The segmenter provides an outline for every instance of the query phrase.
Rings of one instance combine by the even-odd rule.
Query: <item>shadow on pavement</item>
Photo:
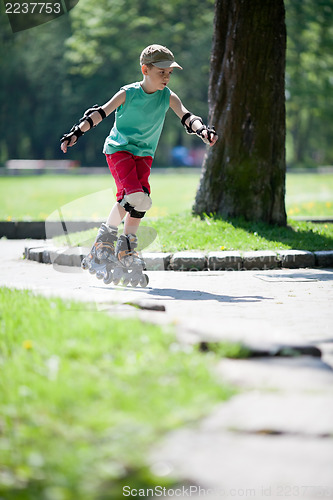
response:
[[[297,275],[298,278],[302,278],[308,280],[328,281],[332,281],[333,279],[333,268],[332,271],[324,272],[319,272],[309,271],[299,272]]]
[[[273,300],[273,297],[253,296],[230,296],[226,295],[214,294],[207,292],[198,291],[194,290],[183,290],[168,288],[152,288],[148,293],[152,295],[167,298],[180,300],[199,301],[206,301],[215,300],[219,302],[229,303],[260,302],[264,300]]]
[[[201,301],[212,301],[214,300],[223,303],[252,303],[270,300],[274,300],[274,297],[252,296],[232,296],[209,293],[198,290],[188,290],[172,288],[155,288],[149,287],[145,288],[137,287],[133,288],[129,287],[122,287],[120,286],[116,288],[120,293],[129,292],[134,292],[140,294],[146,294],[151,296],[157,300],[160,298],[172,300]],[[105,291],[113,291],[116,289],[112,286],[101,286],[95,285],[90,288],[101,289]]]

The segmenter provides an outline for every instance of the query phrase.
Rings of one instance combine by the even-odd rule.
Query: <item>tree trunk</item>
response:
[[[209,88],[210,123],[215,125],[220,138],[215,146],[209,149],[205,158],[200,183],[193,209],[195,214],[213,213],[227,217],[242,216],[249,220],[261,220],[282,225],[286,225],[286,215],[284,202],[285,190],[285,56],[286,44],[285,13],[283,0],[216,0],[215,9],[215,28],[211,59],[211,70]]]

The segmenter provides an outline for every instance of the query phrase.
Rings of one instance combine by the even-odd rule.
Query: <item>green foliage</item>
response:
[[[175,72],[169,87],[180,94],[185,104],[196,113],[204,117],[208,114],[207,98],[211,39],[213,30],[213,0],[205,0],[199,3],[195,0],[174,0],[162,3],[152,0],[133,2],[129,0],[81,0],[69,14],[49,23],[12,35],[6,16],[1,16],[1,32],[0,36],[2,76],[0,87],[1,134],[0,139],[0,163],[10,158],[63,158],[59,145],[59,139],[82,115],[85,109],[96,103],[103,104],[123,85],[141,79],[139,60],[141,49],[152,43],[161,43],[170,47],[185,70]],[[91,165],[103,164],[104,160],[101,153],[103,142],[112,125],[113,118],[111,117],[89,133],[70,152],[70,157]],[[186,135],[177,118],[169,112],[156,161],[165,165],[169,148],[181,139],[189,144],[194,140]]]
[[[0,392],[0,442],[1,456],[0,479],[0,497],[9,500],[36,500],[53,499],[108,500],[121,497],[121,484],[151,485],[155,479],[145,469],[147,450],[166,432],[188,422],[193,422],[208,412],[214,404],[232,395],[231,389],[216,382],[209,367],[213,364],[194,349],[182,347],[176,343],[173,333],[135,319],[118,319],[82,304],[38,297],[29,292],[0,289],[0,359],[1,369]]]
[[[207,100],[214,0],[171,0],[165,3],[154,0],[81,0],[70,13],[44,25],[14,34],[5,15],[0,15],[0,63],[1,69],[0,92],[0,164],[11,158],[63,158],[59,145],[59,139],[92,103],[105,103],[122,85],[140,79],[139,55],[143,47],[151,43],[160,43],[171,47],[185,71],[175,71],[170,86],[183,100],[185,105],[194,112],[206,119],[208,110]],[[286,78],[287,102],[287,150],[289,163],[307,165],[329,163],[333,161],[333,142],[330,111],[333,98],[332,70],[333,66],[333,6],[331,0],[285,0],[288,38]],[[112,117],[88,134],[70,152],[70,157],[88,165],[104,164],[101,150],[104,139],[112,125]],[[188,145],[197,144],[197,139],[186,135],[174,114],[169,112],[155,161],[160,164],[167,164],[169,148],[178,143]]]
[[[288,35],[286,76],[287,104],[287,129],[288,161],[296,165],[303,165],[328,164],[333,162],[333,131],[330,125],[333,94],[333,5],[331,0],[285,0],[287,29]]]
[[[59,143],[60,125],[58,119],[65,108],[70,109],[69,102],[64,103],[64,95],[70,84],[67,77],[68,66],[63,56],[63,41],[71,33],[67,15],[44,25],[12,35],[6,16],[0,16],[0,60],[2,76],[0,82],[0,163],[10,158],[53,158],[57,153]]]

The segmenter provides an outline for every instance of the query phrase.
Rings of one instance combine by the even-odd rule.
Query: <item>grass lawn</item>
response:
[[[288,217],[292,218],[295,216],[328,216],[333,217],[333,174],[306,174],[288,173],[286,179],[286,206]]]
[[[77,175],[65,176],[58,176],[48,175],[24,177],[0,177],[0,220],[45,220],[52,212],[61,206],[66,216],[79,218],[84,217],[105,219],[115,199],[115,190],[111,174],[82,176]],[[291,173],[287,175],[286,190],[286,205],[288,214],[291,218],[298,215],[319,216],[333,216],[333,174],[295,174]],[[153,170],[151,181],[153,206],[149,213],[149,217],[159,217],[183,212],[191,209],[199,181],[200,171],[193,173],[179,173],[171,168],[169,174],[163,174]]]
[[[286,229],[258,223],[248,223],[240,219],[224,220],[206,217],[203,221],[191,215],[191,209],[198,184],[200,172],[178,173],[171,169],[167,174],[153,172],[151,178],[153,206],[144,220],[142,226],[149,226],[156,230],[158,237],[150,250],[170,251],[198,249],[205,250],[225,250],[298,249],[314,251],[318,250],[333,249],[333,224],[315,224],[293,221],[293,217],[298,215],[317,216],[333,216],[333,174],[287,174],[286,205],[289,216],[289,225]],[[113,180],[109,174],[101,176],[46,176],[4,178],[0,179],[0,194],[2,202],[0,210],[0,220],[45,219],[59,219],[59,207],[65,220],[75,218],[84,219],[88,218],[105,219],[115,200]],[[71,237],[71,244],[79,244],[83,241],[85,245],[89,246],[96,233],[95,229],[81,238]]]
[[[4,289],[0,290],[0,360],[1,368],[0,391],[0,498],[6,500],[102,500],[122,498],[122,485],[131,484],[135,487],[151,486],[154,480],[144,467],[147,450],[167,432],[183,424],[195,421],[210,411],[214,405],[235,393],[231,387],[217,383],[212,371],[217,358],[215,354],[203,355],[195,348],[182,348],[175,340],[173,332],[133,319],[126,320],[113,318],[104,313],[89,309],[87,305],[37,297],[29,292]]]
[[[47,218],[57,209],[61,207],[64,217],[71,218],[90,218],[105,219],[115,201],[115,187],[114,182],[110,174],[103,175],[75,176],[57,176],[51,175],[24,177],[0,177],[0,220],[43,220]],[[153,206],[149,213],[149,217],[163,216],[173,213],[177,213],[190,208],[193,202],[200,174],[175,174],[172,169],[170,174],[153,173],[151,177],[151,182]]]
[[[224,251],[272,250],[295,249],[312,251],[333,249],[333,224],[325,224],[291,221],[287,227],[272,226],[264,223],[259,223],[248,222],[242,219],[234,219],[226,221],[218,218],[210,217],[193,217],[189,211],[179,214],[162,217],[155,220],[146,218],[139,227],[138,235],[139,245],[138,249],[153,252],[174,252],[183,250]],[[53,238],[54,243],[59,247],[76,246],[91,247],[95,239],[98,227],[90,230]]]
[[[173,252],[181,250],[203,250],[207,251],[230,250],[246,251],[251,250],[267,250],[296,249],[313,251],[320,250],[333,250],[333,224],[319,224],[291,221],[287,227],[272,226],[261,222],[255,223],[246,221],[239,218],[226,221],[218,218],[206,217],[202,219],[193,216],[189,213],[185,213],[180,217],[175,215],[151,221],[150,225],[157,231],[158,237],[155,250]]]

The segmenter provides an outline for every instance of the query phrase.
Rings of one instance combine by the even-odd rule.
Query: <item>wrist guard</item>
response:
[[[181,122],[185,129],[188,134],[193,134],[197,133],[193,130],[192,126],[194,122],[194,121],[199,120],[204,127],[204,125],[201,117],[197,116],[194,115],[188,112],[188,113],[185,114],[181,120]],[[188,118],[190,118],[189,122],[189,126],[185,123]]]
[[[90,127],[90,129],[96,126],[93,121],[90,115],[96,111],[97,112],[98,112],[102,120],[105,118],[106,118],[106,114],[102,107],[96,104],[96,105],[93,106],[85,111],[83,116],[82,117],[79,121],[79,123],[86,121],[89,123]]]
[[[202,118],[191,114],[192,113],[186,113],[183,117],[181,121],[182,124],[185,128],[187,133],[190,134],[195,134],[199,136],[206,144],[210,144],[213,140],[214,136],[217,135],[214,127],[207,127],[203,122]],[[203,125],[199,128],[195,132],[192,127],[193,123],[197,120]],[[185,123],[188,118],[190,118],[189,122],[189,126]],[[204,136],[203,133],[205,130],[207,134],[207,137]]]
[[[76,144],[80,136],[84,135],[84,134],[78,125],[74,125],[68,134],[65,134],[61,137],[60,142],[62,143],[66,141],[68,142],[66,143],[70,143],[71,140],[74,135],[76,139],[74,144]]]
[[[84,121],[88,122],[90,127],[88,130],[96,126],[90,116],[93,112],[97,111],[100,115],[102,119],[106,118],[106,114],[102,107],[97,105],[97,104],[90,108],[85,111],[83,116],[79,119],[79,124]],[[72,128],[68,134],[64,134],[60,140],[61,144],[65,141],[70,142],[72,137],[75,136],[76,140],[74,144],[76,144],[77,140],[84,134],[77,123]]]

